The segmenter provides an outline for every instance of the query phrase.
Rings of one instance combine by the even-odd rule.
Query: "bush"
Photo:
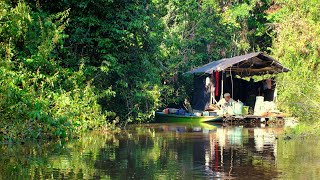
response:
[[[68,10],[64,12],[56,14],[50,16],[40,12],[32,12],[28,6],[23,2],[19,2],[15,7],[11,7],[2,1],[1,4],[0,21],[2,25],[0,28],[0,36],[1,42],[0,53],[0,114],[1,118],[0,125],[0,141],[15,140],[27,138],[58,138],[73,137],[78,135],[83,131],[107,126],[105,113],[102,113],[101,107],[97,102],[99,96],[96,95],[95,88],[91,85],[91,80],[87,80],[84,71],[85,67],[81,66],[76,70],[60,66],[55,51],[61,44],[64,37],[63,31],[68,22]]]

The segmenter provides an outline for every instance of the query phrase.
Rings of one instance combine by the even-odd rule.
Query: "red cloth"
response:
[[[220,72],[216,71],[215,76],[216,83],[215,92],[215,96],[219,96],[219,73]]]

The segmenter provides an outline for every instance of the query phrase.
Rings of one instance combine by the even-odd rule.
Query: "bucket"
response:
[[[242,114],[244,115],[248,115],[249,113],[249,106],[243,106],[242,109]]]

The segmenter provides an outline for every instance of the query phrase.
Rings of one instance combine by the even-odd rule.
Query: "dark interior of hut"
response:
[[[202,111],[207,109],[211,104],[215,104],[217,102],[222,98],[224,93],[230,93],[232,98],[236,101],[240,101],[253,109],[254,108],[256,96],[263,96],[266,101],[273,101],[275,97],[274,97],[276,85],[276,82],[274,78],[269,79],[265,79],[258,81],[256,81],[252,78],[243,79],[238,76],[235,76],[235,74],[226,73],[222,74],[221,71],[219,74],[205,75],[200,76],[194,75],[194,89],[192,103],[192,108],[198,110]]]

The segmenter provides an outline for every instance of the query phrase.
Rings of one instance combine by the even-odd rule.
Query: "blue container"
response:
[[[183,109],[178,109],[180,110],[177,110],[176,114],[179,115],[185,115],[186,113],[187,112]]]

